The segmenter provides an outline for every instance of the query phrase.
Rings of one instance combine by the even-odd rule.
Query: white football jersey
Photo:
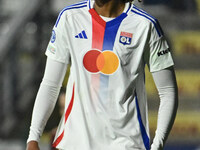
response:
[[[131,3],[127,3],[124,12],[118,17],[106,22],[97,13],[93,7],[94,1],[89,0],[66,7],[62,10],[59,15],[52,32],[52,36],[45,54],[50,58],[63,63],[71,63],[71,70],[68,82],[66,96],[66,105],[65,112],[61,120],[53,145],[59,149],[68,150],[149,150],[150,146],[147,107],[147,102],[145,88],[145,77],[144,68],[146,63],[152,73],[174,65],[168,46],[158,22],[155,18],[151,16]]]

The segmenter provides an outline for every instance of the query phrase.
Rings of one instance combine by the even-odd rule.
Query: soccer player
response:
[[[37,95],[33,111],[32,119],[28,141],[27,150],[39,150],[38,142],[47,121],[55,105],[56,101],[66,70],[68,63],[72,64],[66,92],[65,112],[60,122],[54,142],[53,146],[61,150],[159,150],[163,149],[165,143],[173,124],[176,114],[178,102],[177,86],[173,66],[174,65],[168,45],[165,39],[161,28],[157,20],[141,9],[135,6],[131,0],[89,0],[69,6],[65,8],[60,12],[52,32],[52,36],[46,51],[47,61],[44,76]],[[145,64],[147,64],[155,82],[160,98],[157,127],[155,136],[151,145],[150,143],[148,120],[147,103],[145,89],[145,75],[144,70]]]

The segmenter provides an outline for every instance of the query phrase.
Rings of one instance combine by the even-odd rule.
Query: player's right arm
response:
[[[47,58],[47,61],[44,76],[39,89],[37,95],[34,106],[32,117],[31,125],[29,135],[27,142],[27,150],[39,150],[38,142],[39,142],[40,137],[42,134],[47,121],[49,118],[55,106],[58,96],[67,68],[67,64],[59,62],[49,58]]]
[[[55,24],[53,28],[52,35],[51,39],[49,43],[45,54],[48,56],[47,60],[44,76],[39,89],[35,102],[33,111],[31,124],[28,141],[27,142],[27,150],[38,150],[38,142],[48,119],[50,116],[55,106],[56,101],[67,69],[67,66],[70,62],[69,42],[67,17],[65,11],[61,11]]]

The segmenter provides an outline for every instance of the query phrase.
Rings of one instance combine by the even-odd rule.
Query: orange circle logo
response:
[[[112,51],[104,51],[102,52],[98,50],[89,50],[84,56],[83,60],[83,64],[86,70],[92,73],[96,73],[101,72],[101,73],[109,75],[112,74],[118,69],[119,65],[119,59],[117,55]]]

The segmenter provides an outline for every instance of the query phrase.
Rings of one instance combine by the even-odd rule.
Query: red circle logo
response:
[[[102,52],[98,50],[90,50],[84,55],[83,60],[83,64],[86,70],[92,73],[96,73],[100,72],[107,75],[112,74],[118,69],[119,65],[119,59],[117,55],[112,51],[104,51]]]

